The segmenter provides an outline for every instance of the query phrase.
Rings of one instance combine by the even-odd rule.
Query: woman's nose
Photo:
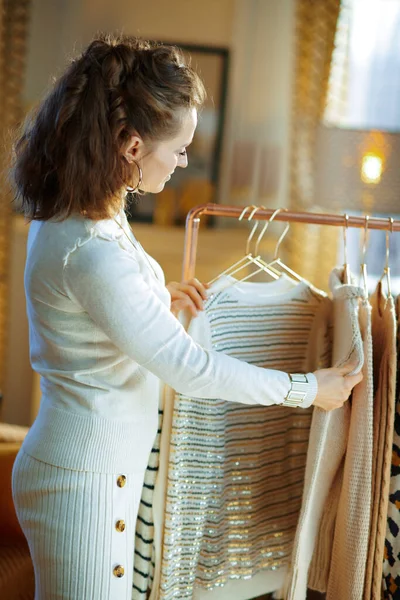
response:
[[[188,165],[188,159],[186,155],[185,157],[181,157],[179,161],[177,166],[181,168],[186,168]]]

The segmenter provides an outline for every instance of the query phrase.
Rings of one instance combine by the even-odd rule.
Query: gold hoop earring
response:
[[[126,186],[126,190],[128,194],[132,194],[138,191],[142,183],[143,178],[143,174],[142,170],[140,166],[136,160],[132,159],[136,166],[138,170],[139,178],[138,182],[135,188],[132,188],[134,187],[128,185]]]

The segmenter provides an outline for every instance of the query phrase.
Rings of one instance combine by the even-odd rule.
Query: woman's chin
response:
[[[163,190],[166,182],[164,181],[157,185],[142,185],[140,188],[141,191],[147,194],[154,194],[158,193]]]
[[[164,181],[160,182],[157,188],[158,189],[154,189],[153,193],[158,193],[162,191],[163,191],[164,188],[166,183],[166,180],[162,180]]]
[[[170,176],[168,177],[157,184],[154,184],[142,187],[143,191],[154,194],[163,191],[164,188],[166,184],[171,178]]]

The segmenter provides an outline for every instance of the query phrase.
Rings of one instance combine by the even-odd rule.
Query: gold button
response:
[[[125,486],[126,482],[126,476],[124,475],[120,475],[117,479],[117,486],[121,488]]]
[[[124,576],[124,567],[120,565],[118,565],[114,567],[113,572],[114,576],[120,578]]]
[[[118,520],[115,525],[115,527],[118,532],[124,532],[125,528],[126,528],[125,521],[123,520]]]

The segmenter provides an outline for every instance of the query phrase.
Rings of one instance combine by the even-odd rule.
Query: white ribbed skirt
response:
[[[18,518],[29,545],[35,572],[35,600],[131,600],[132,586],[135,526],[144,474],[107,474],[76,471],[53,466],[40,461],[20,450],[13,468],[13,496]]]

